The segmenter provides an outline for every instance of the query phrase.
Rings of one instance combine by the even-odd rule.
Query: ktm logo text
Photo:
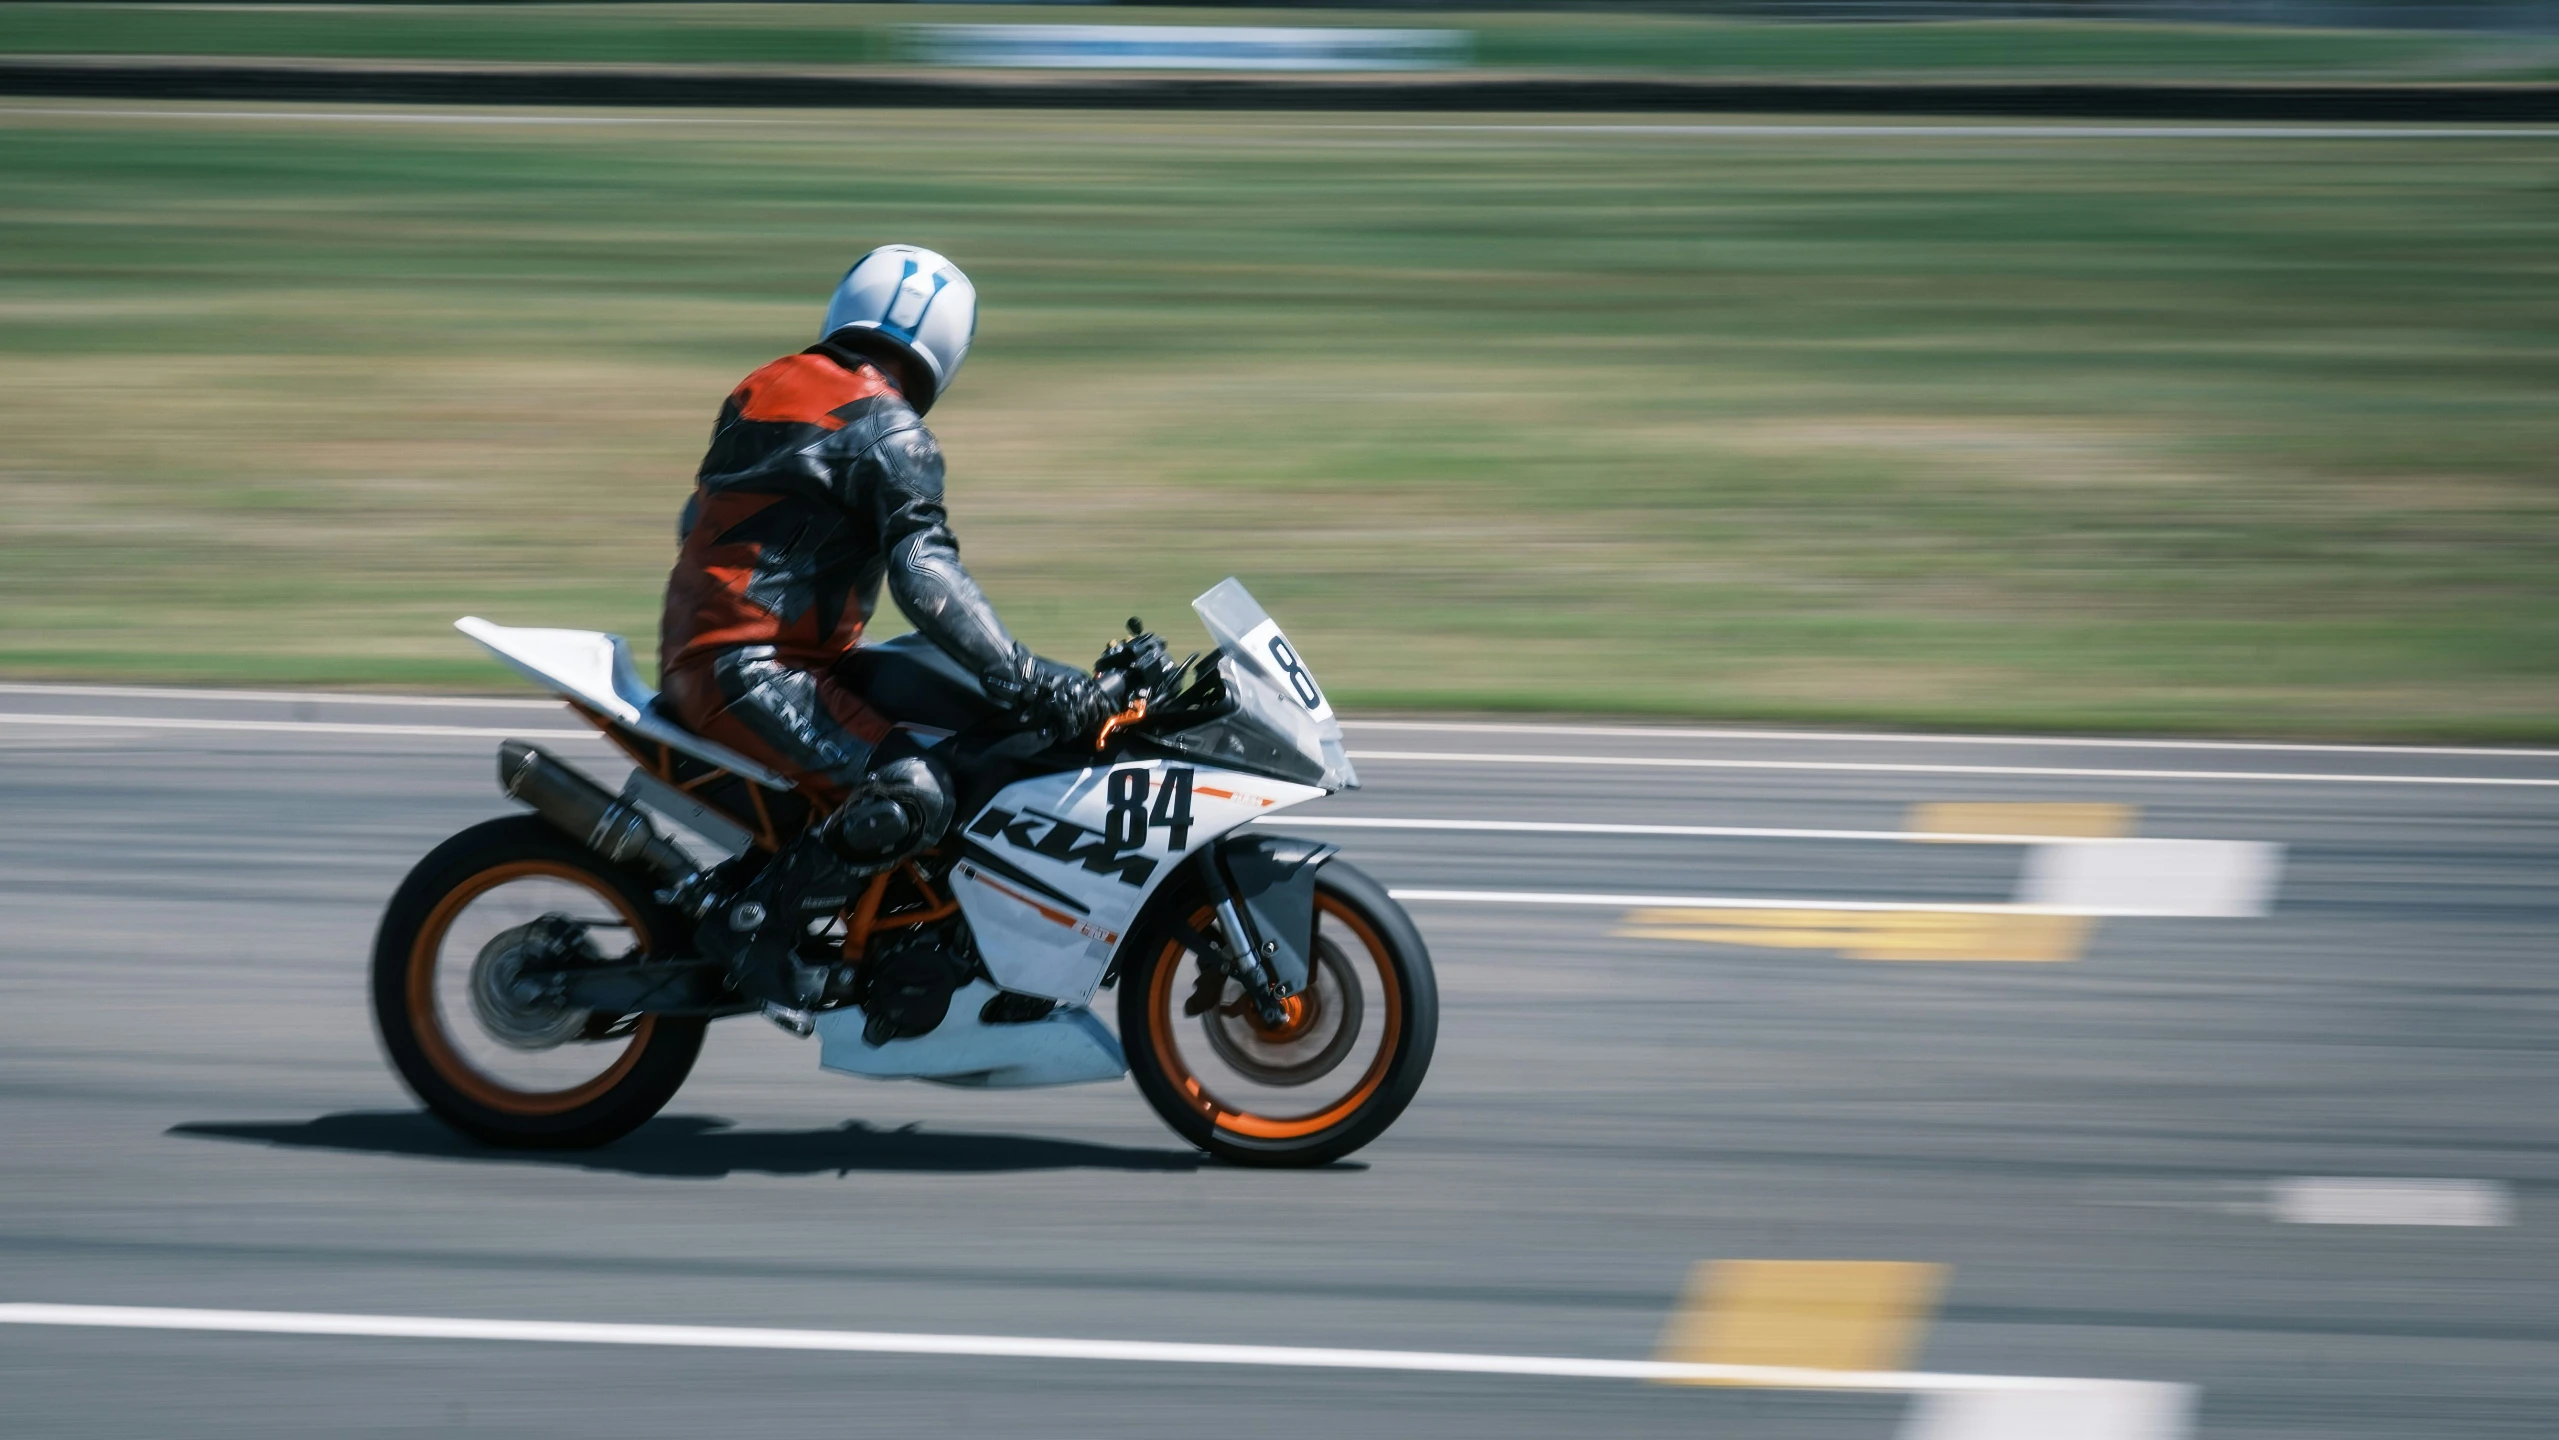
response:
[[[967,829],[970,835],[992,839],[999,837],[1009,845],[1052,860],[1078,864],[1092,873],[1113,875],[1126,885],[1141,889],[1161,862],[1142,854],[1121,852],[1106,835],[1055,817],[1035,814],[1025,817],[991,806]]]

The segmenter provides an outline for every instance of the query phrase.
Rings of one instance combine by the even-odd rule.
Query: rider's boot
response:
[[[749,999],[805,1011],[822,997],[829,974],[826,967],[804,963],[799,952],[813,914],[826,914],[841,906],[855,876],[810,832],[787,844],[744,888],[702,917],[696,929],[696,944],[705,956],[723,963],[737,989]]]
[[[788,845],[740,892],[702,919],[696,940],[707,956],[725,963],[733,983],[747,998],[806,1011],[824,996],[832,966],[805,963],[799,952],[813,916],[833,913],[848,903],[854,886],[913,857],[942,837],[952,812],[951,788],[940,767],[926,757],[910,756],[888,762],[869,773],[841,806]]]

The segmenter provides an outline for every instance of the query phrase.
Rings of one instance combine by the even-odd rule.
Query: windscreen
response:
[[[1325,789],[1357,788],[1358,779],[1343,749],[1341,727],[1321,687],[1280,628],[1238,580],[1230,577],[1193,601],[1193,608],[1224,653],[1227,683],[1237,705],[1236,715],[1321,767]]]

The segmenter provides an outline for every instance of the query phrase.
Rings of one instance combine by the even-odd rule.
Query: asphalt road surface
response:
[[[1314,1173],[1243,1172],[1204,1162],[1162,1128],[1128,1084],[978,1094],[821,1074],[813,1046],[752,1018],[723,1022],[670,1112],[620,1145],[567,1156],[480,1151],[419,1116],[379,1055],[364,1002],[364,961],[382,902],[408,865],[448,832],[510,808],[492,784],[494,735],[570,729],[554,707],[0,688],[0,1302],[1208,1342],[1633,1359],[1651,1356],[1695,1263],[1722,1259],[1920,1261],[1947,1268],[1912,1371],[2164,1381],[2195,1387],[2194,1434],[2318,1440],[2549,1435],[2559,1401],[2559,753],[2150,746],[2061,741],[1354,725],[1366,786],[1301,818],[1395,888],[1470,897],[1409,900],[1437,962],[1445,1011],[1433,1075],[1400,1125],[1352,1162]],[[217,1333],[0,1324],[0,1430],[14,1436],[1555,1436],[1888,1437],[1918,1433],[1904,1397],[1505,1375]],[[2038,896],[2036,843],[1912,844],[1915,805],[2109,803],[2141,836],[2241,843],[2173,853],[2259,869],[2215,898],[2143,908],[2098,882],[2070,958],[2009,962],[1858,959],[1917,914],[1992,915]],[[1711,833],[1313,825],[1322,818],[1706,829]],[[2322,1177],[2457,1183],[2321,1191]],[[561,741],[609,775],[601,745]]]

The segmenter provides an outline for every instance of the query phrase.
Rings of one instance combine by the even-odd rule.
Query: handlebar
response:
[[[1114,703],[1125,705],[1135,698],[1162,696],[1176,677],[1164,640],[1144,630],[1142,621],[1132,617],[1128,623],[1128,637],[1106,647],[1094,665],[1096,683]]]
[[[1116,730],[1144,719],[1151,702],[1168,695],[1182,667],[1170,664],[1168,650],[1161,638],[1145,631],[1141,621],[1133,617],[1128,622],[1129,637],[1105,647],[1094,668],[1095,687],[1116,712],[1100,728],[1094,740],[1096,750],[1106,747]]]

